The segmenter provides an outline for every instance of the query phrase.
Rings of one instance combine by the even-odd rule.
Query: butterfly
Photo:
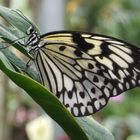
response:
[[[28,52],[33,56],[35,65],[38,72],[40,76],[41,82],[47,88],[59,98],[59,99],[74,116],[77,117],[86,116],[95,113],[103,108],[107,104],[109,99],[122,93],[128,90],[140,85],[140,50],[138,47],[116,38],[98,34],[75,31],[57,31],[44,34],[40,35],[30,21],[18,10],[12,10],[15,12],[26,21],[30,24],[30,25],[26,32],[27,38],[24,44],[17,42],[29,49]],[[23,37],[19,39],[26,39]]]
[[[57,31],[39,35],[32,25],[27,30],[28,39],[25,46],[30,46],[30,51],[33,55],[35,64],[40,76],[42,84],[55,94],[59,99],[73,115],[77,117],[89,115],[95,113],[104,107],[107,103],[110,97],[116,96],[128,90],[140,85],[140,49],[128,43],[118,39],[111,37],[97,34],[75,31]]]

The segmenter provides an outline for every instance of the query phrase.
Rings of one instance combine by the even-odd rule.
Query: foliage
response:
[[[99,33],[104,34],[108,34],[106,35],[117,37],[132,43],[136,45],[140,44],[139,36],[140,34],[139,28],[140,22],[139,11],[140,13],[140,1],[138,0],[110,0],[99,1],[97,0],[87,2],[83,0],[76,0],[74,1],[68,1],[67,8],[67,19],[67,27],[73,29]],[[73,4],[75,8],[72,8],[71,3],[75,3]]]

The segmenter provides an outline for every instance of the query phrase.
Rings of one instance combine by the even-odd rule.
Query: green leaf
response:
[[[31,26],[34,26],[35,30],[39,33],[39,30],[35,24],[34,24],[26,17],[19,11],[15,10],[12,10],[8,8],[1,6],[0,7],[0,16],[1,16],[11,25],[12,25],[21,31],[26,34],[27,29]]]
[[[32,57],[27,51],[24,45],[23,47],[22,44],[24,44],[24,39],[22,40],[18,38],[26,38],[27,36],[26,31],[27,33],[27,29],[31,26],[33,26],[38,33],[40,33],[39,30],[35,24],[33,23],[19,11],[15,10],[12,10],[8,8],[1,6],[0,7],[0,16],[4,18],[3,19],[7,21],[8,23],[14,27],[16,28],[14,29],[15,28],[10,29],[10,28],[0,24],[0,37],[6,41],[20,51],[24,54],[31,59],[32,59]],[[16,42],[17,39],[20,43]],[[17,34],[18,32],[18,36]]]
[[[8,59],[9,62],[16,67],[18,67],[21,71],[25,71],[26,69],[26,74],[27,74],[32,78],[37,81],[40,82],[40,78],[39,75],[36,71],[36,70],[31,67],[31,66],[27,68],[27,62],[25,62],[19,58],[12,52],[11,52],[9,48],[4,48],[4,46],[1,42],[0,44],[0,51],[5,55],[6,59]]]
[[[6,57],[1,51],[0,54],[0,58],[2,62],[3,60],[3,62],[8,69],[14,70],[14,69],[9,61]]]
[[[12,34],[8,28],[0,24],[0,36],[4,41],[5,39],[5,42],[9,43],[9,46],[12,42],[13,44],[12,45],[21,52],[27,56],[31,58],[31,57],[27,52],[25,48],[23,47],[19,44],[20,43],[13,42],[19,38],[17,37],[13,34]]]
[[[101,125],[93,119],[94,118],[90,116],[88,117],[76,118],[77,121],[87,135],[89,139],[90,140],[114,140],[114,138],[110,131],[108,130]]]
[[[6,65],[7,63],[0,60],[0,69],[14,82],[20,87],[26,91],[41,107],[45,110],[47,114],[53,118],[66,132],[69,135],[72,140],[88,140],[87,136],[86,135],[80,127],[72,116],[58,99],[44,87],[40,84],[30,78],[16,72],[12,71],[12,70],[7,68]],[[0,57],[2,56],[1,54]]]

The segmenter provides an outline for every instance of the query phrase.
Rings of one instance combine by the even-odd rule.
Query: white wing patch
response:
[[[115,54],[111,54],[109,57],[116,63],[121,67],[124,68],[128,68],[129,67],[127,62],[126,62],[121,58]]]
[[[107,66],[110,70],[113,70],[113,62],[109,59],[107,57],[103,57],[101,58],[98,56],[94,58],[96,59],[96,60],[103,65]]]
[[[65,82],[64,83],[65,88],[66,86],[67,91],[72,91],[73,87],[74,87],[72,79],[71,79],[66,75],[63,76]]]

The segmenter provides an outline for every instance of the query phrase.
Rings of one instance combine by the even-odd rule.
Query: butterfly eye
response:
[[[27,30],[26,34],[29,35],[33,33],[34,33],[34,29],[31,25]]]

